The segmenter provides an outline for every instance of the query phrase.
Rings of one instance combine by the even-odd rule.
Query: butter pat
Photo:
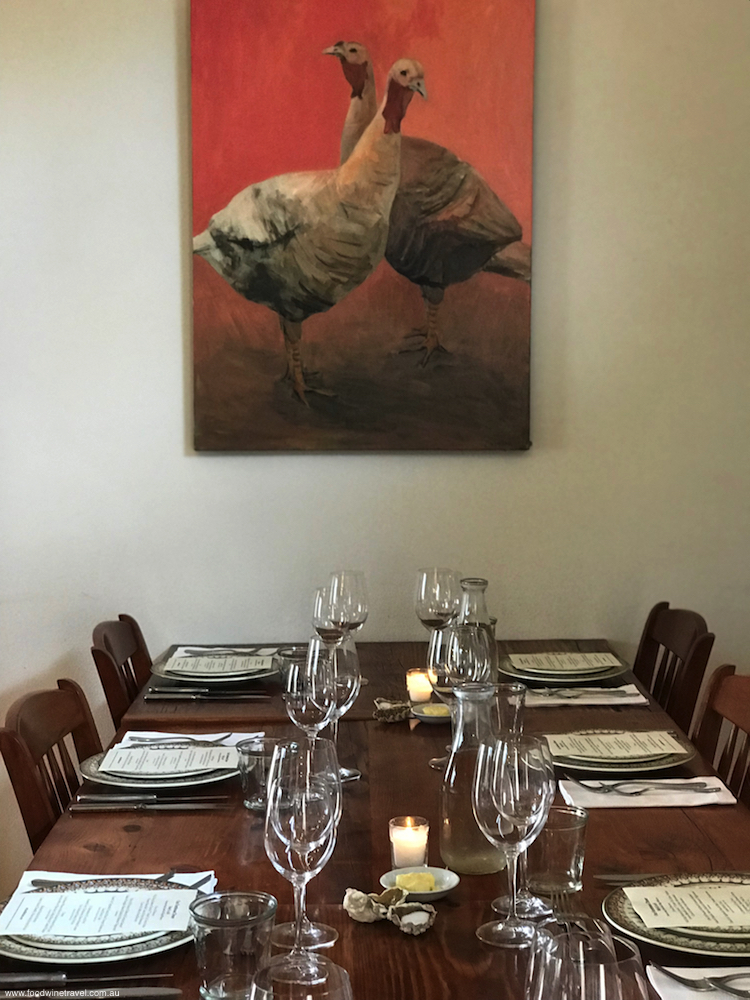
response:
[[[421,706],[419,710],[421,714],[434,717],[449,717],[450,711],[447,705],[434,703]]]
[[[435,878],[430,872],[413,872],[409,873],[400,874],[396,876],[396,886],[404,889],[410,892],[431,892],[435,890]]]

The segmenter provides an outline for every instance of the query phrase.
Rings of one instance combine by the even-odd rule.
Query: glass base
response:
[[[327,981],[332,963],[327,959],[310,952],[297,952],[286,955],[275,956],[270,963],[256,973],[254,978],[253,995],[265,998],[272,998],[277,994],[273,984],[304,984],[310,988]]]
[[[312,950],[331,946],[339,939],[339,933],[334,927],[321,923],[305,922],[302,928],[301,939],[299,945],[303,950]],[[287,949],[293,949],[295,942],[295,926],[293,922],[287,922],[275,926],[271,935],[271,941],[274,946]]]
[[[339,770],[340,779],[342,783],[352,782],[358,780],[362,777],[362,773],[358,769],[352,768],[348,768],[341,766]]]
[[[518,892],[516,912],[518,917],[525,918],[536,918],[550,916],[553,912],[552,908],[548,901],[534,895],[527,891]],[[493,900],[491,904],[493,911],[501,915],[508,915],[510,899],[506,894]]]
[[[484,943],[496,947],[503,947],[524,948],[529,946],[535,933],[536,926],[533,922],[516,919],[503,921],[491,921],[480,926],[476,931],[476,936]]]
[[[429,767],[436,770],[441,771],[445,770],[448,762],[448,756],[441,757],[431,758],[428,763]]]

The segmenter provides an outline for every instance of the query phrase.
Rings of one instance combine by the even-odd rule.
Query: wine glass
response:
[[[313,613],[313,627],[329,649],[333,649],[343,638],[346,633],[344,626],[334,620],[334,608],[332,604],[330,587],[320,587],[315,590]]]
[[[529,736],[506,735],[490,744],[482,744],[479,749],[472,788],[472,805],[477,824],[487,839],[505,854],[507,861],[510,907],[506,921],[491,921],[479,927],[475,933],[484,943],[506,947],[525,947],[531,942],[535,928],[532,922],[519,918],[516,908],[517,870],[518,855],[537,837],[545,822],[554,794],[554,781],[550,775],[545,741]]]
[[[314,759],[306,748],[293,741],[284,741],[276,747],[269,777],[268,800],[264,832],[264,842],[266,853],[273,866],[294,887],[295,929],[292,949],[275,963],[275,976],[284,982],[315,983],[320,982],[321,962],[316,954],[303,948],[302,940],[307,884],[322,870],[333,852],[336,839],[336,803],[327,777],[316,770]]]
[[[279,741],[284,748],[284,754],[299,755],[298,765],[302,774],[309,774],[322,781],[327,787],[332,800],[334,813],[334,823],[337,830],[342,814],[342,793],[339,762],[334,744],[330,740],[318,737],[312,742],[303,743],[292,740]],[[311,922],[303,912],[300,934],[300,946],[306,950],[328,947],[334,944],[339,936],[338,931],[333,927],[323,923]],[[296,937],[296,924],[287,922],[275,925],[270,939],[275,946],[286,948],[293,948]],[[275,778],[275,774],[269,774],[269,783]],[[278,768],[280,764],[277,759],[274,765]]]
[[[317,980],[313,983],[289,981],[284,963],[285,956],[277,956],[267,965],[256,973],[248,1000],[354,1000],[348,973],[342,968],[323,956],[315,955]]]
[[[328,585],[331,619],[336,627],[341,628],[346,633],[359,631],[365,623],[368,615],[368,598],[364,572],[350,570],[339,570],[332,573]]]
[[[428,677],[434,692],[450,709],[452,734],[455,726],[456,700],[453,688],[460,683],[487,681],[490,673],[490,647],[486,632],[476,625],[452,625],[443,630],[437,629],[433,630],[428,651]],[[429,767],[440,771],[447,765],[448,757],[430,758]]]
[[[335,706],[331,723],[334,745],[338,748],[338,731],[340,719],[352,706],[360,691],[362,680],[357,649],[351,634],[346,634],[339,645],[332,651],[335,685]],[[359,780],[361,772],[354,768],[340,767],[341,781]]]
[[[291,661],[286,681],[285,706],[290,719],[297,727],[303,730],[310,740],[314,740],[319,732],[331,721],[336,705],[335,681],[330,653],[321,637],[317,635],[310,639],[306,661]]]
[[[461,595],[460,574],[453,570],[440,567],[433,567],[419,570],[417,576],[415,608],[418,618],[428,630],[442,629],[454,619],[460,609]]]

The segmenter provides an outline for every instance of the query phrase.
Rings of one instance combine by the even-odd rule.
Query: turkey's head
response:
[[[419,93],[423,98],[427,98],[423,66],[415,60],[405,58],[397,61],[391,69],[388,75],[385,104],[383,110],[383,114],[385,121],[385,132],[400,132],[400,125],[414,93]]]
[[[351,97],[362,99],[368,79],[370,63],[368,51],[365,46],[359,43],[339,41],[329,48],[323,50],[323,54],[334,55],[340,59],[344,74],[352,89]]]

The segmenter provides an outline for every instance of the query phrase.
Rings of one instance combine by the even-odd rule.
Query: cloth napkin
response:
[[[686,987],[669,978],[649,964],[646,970],[650,981],[662,1000],[694,1000],[702,996],[724,1000],[731,995],[720,989],[711,993],[700,993]],[[668,967],[673,971],[686,978],[702,978],[706,976],[713,976],[746,973],[750,976],[750,967],[736,967],[688,968]],[[749,988],[742,983],[737,983],[742,989]]]
[[[584,788],[574,782],[564,779],[559,781],[560,793],[567,804],[587,808],[639,808],[699,806],[736,803],[736,799],[719,778],[708,776],[688,779],[655,779],[643,778],[644,782],[658,782],[659,788],[649,786],[647,791],[637,796],[623,795],[612,792],[604,793]],[[682,785],[689,781],[691,783],[705,783],[709,787],[715,787],[721,790],[717,793],[709,793],[685,789],[676,791],[661,791],[675,784]],[[623,778],[604,781],[598,778],[591,781],[597,785],[623,782]],[[637,779],[633,778],[633,785],[634,789],[637,784]]]
[[[573,687],[562,689],[551,687],[528,690],[525,703],[527,707],[550,707],[592,705],[621,705],[648,704],[648,698],[640,692],[635,684],[627,684],[612,688],[590,687]],[[545,692],[559,692],[553,694]]]
[[[165,873],[161,872],[146,874],[109,874],[99,875],[41,870],[28,870],[23,872],[15,892],[26,892],[35,891],[36,887],[31,884],[32,880],[43,879],[58,881],[77,881],[107,879],[111,878],[154,879]],[[201,886],[201,891],[209,893],[214,891],[217,883],[215,871],[208,870],[201,872],[177,873],[171,877],[169,881],[189,886],[200,881],[207,876],[211,876],[210,880]]]
[[[223,737],[222,746],[235,746],[246,739],[261,738],[266,734],[259,732],[231,733],[227,736],[226,732],[211,734],[202,733],[196,734],[188,734],[171,732],[149,731],[129,731],[124,736],[121,742],[115,745],[120,748],[143,745],[132,737],[141,737],[149,739],[164,738],[165,742],[173,741],[181,737],[198,740],[217,741]]]

